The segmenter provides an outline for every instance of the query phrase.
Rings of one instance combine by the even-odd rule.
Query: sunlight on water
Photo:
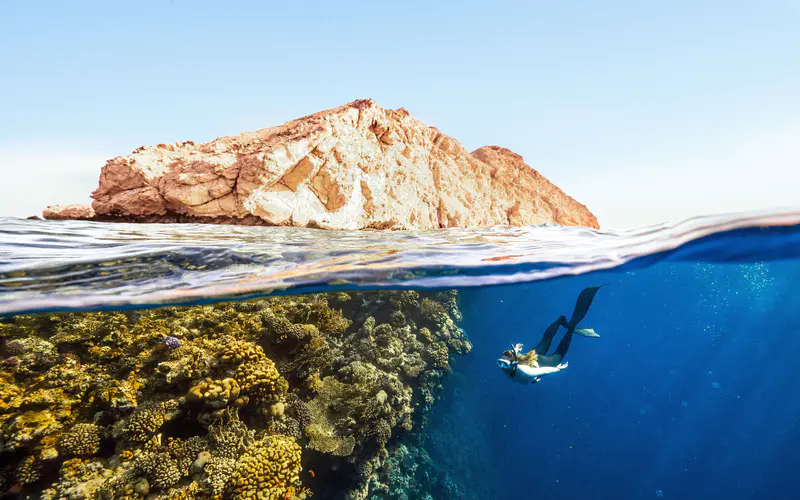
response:
[[[72,309],[77,310],[179,303],[272,294],[359,288],[450,288],[528,282],[623,266],[639,266],[667,258],[695,262],[748,262],[790,258],[799,235],[800,212],[769,212],[697,218],[678,224],[665,224],[622,233],[556,226],[448,230],[416,232],[344,231],[334,232],[307,229],[201,225],[119,224],[0,219],[0,314],[38,310]]]

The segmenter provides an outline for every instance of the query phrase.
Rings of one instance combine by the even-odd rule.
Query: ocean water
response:
[[[446,302],[442,290],[457,289],[458,314],[450,312],[460,331],[446,328],[448,336],[466,335],[471,349],[451,341],[448,367],[438,370],[428,401],[417,395],[431,365],[403,381],[414,390],[415,422],[409,430],[397,421],[377,451],[358,443],[350,458],[314,449],[300,431],[303,470],[296,488],[267,498],[393,498],[710,499],[795,499],[799,494],[794,475],[800,466],[800,393],[796,382],[800,356],[800,212],[772,211],[702,218],[620,233],[556,227],[421,232],[331,232],[288,228],[247,228],[222,226],[128,225],[0,219],[0,309],[4,326],[56,314],[127,313],[174,305],[198,307],[235,300],[302,300],[303,294],[347,292],[359,301],[341,302],[354,320],[351,330],[371,315],[380,324],[391,293],[410,289]],[[575,337],[567,356],[568,368],[533,385],[519,385],[505,378],[494,362],[514,342],[533,348],[550,322],[562,314],[568,317],[582,288],[603,284],[581,326],[594,328],[601,338]],[[8,396],[0,409],[3,449],[0,453],[0,484],[11,497],[38,498],[65,473],[65,455],[49,456],[36,438],[11,450],[14,406]],[[98,423],[102,445],[90,457],[106,472],[118,465],[127,437],[112,437],[115,418],[129,426],[132,408],[117,408],[92,415],[63,417],[61,434],[77,421]],[[149,477],[149,498],[167,498],[190,490],[190,480],[201,484],[208,470],[160,489],[148,471],[134,466],[127,480],[132,486]],[[352,336],[339,349],[343,360],[360,348],[359,360],[368,360],[371,336]],[[4,363],[5,383],[27,384],[15,361]],[[315,397],[286,369],[290,388],[314,406]],[[26,484],[20,468],[29,453],[41,472]],[[4,332],[0,352],[5,361],[12,357],[10,329]],[[166,424],[157,435],[187,438]],[[326,374],[348,382],[335,362]],[[279,370],[291,365],[291,353],[276,361]],[[394,388],[376,396],[393,404]],[[423,318],[407,330],[420,337]],[[30,412],[44,412],[46,403],[24,408]],[[280,302],[270,302],[260,308],[278,311]],[[174,396],[190,386],[169,385]],[[376,333],[376,352],[387,347]],[[371,362],[388,374],[385,360]],[[201,490],[192,490],[187,497],[204,498]],[[259,417],[251,416],[248,425],[258,425]],[[236,497],[230,485],[223,495]],[[273,353],[262,338],[265,353]]]

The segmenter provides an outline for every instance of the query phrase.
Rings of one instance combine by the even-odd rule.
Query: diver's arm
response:
[[[533,367],[526,365],[518,365],[517,369],[522,372],[527,376],[531,378],[536,378],[555,373],[567,367],[567,363],[563,363],[555,367],[539,366],[541,367]]]

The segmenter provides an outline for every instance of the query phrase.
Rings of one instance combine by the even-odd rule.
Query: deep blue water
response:
[[[427,446],[432,457],[464,487],[468,498],[627,499],[792,499],[800,497],[795,475],[800,468],[800,285],[800,212],[722,216],[620,233],[557,227],[416,233],[336,233],[294,229],[0,221],[0,315],[42,310],[87,310],[205,302],[280,293],[359,288],[460,287],[465,330],[473,343],[473,353],[454,361],[454,370],[430,423]],[[545,328],[561,314],[569,316],[582,288],[604,283],[581,327],[593,327],[602,338],[575,337],[567,357],[569,368],[529,387],[512,383],[496,368],[495,359],[514,342],[534,347]]]
[[[665,263],[631,272],[608,272],[541,283],[463,290],[464,326],[475,346],[472,355],[458,361],[453,384],[435,413],[429,446],[433,457],[447,464],[447,470],[467,485],[474,498],[499,498],[508,490],[528,490],[516,498],[583,499],[711,499],[798,499],[796,474],[800,467],[800,393],[797,370],[800,365],[800,260],[780,263],[724,264]],[[533,347],[546,326],[560,314],[569,315],[581,288],[605,282],[582,325],[595,328],[601,339],[575,338],[568,354],[569,367],[535,385],[522,386],[505,379],[493,362],[514,341]]]

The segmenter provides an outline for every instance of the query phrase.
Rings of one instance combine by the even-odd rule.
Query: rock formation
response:
[[[92,194],[96,220],[179,221],[303,226],[336,229],[425,229],[551,223],[598,227],[596,218],[585,208],[524,163],[521,157],[500,147],[483,147],[470,155],[459,142],[409,116],[408,111],[383,109],[370,100],[359,100],[338,108],[324,111],[278,126],[198,145],[189,141],[169,145],[143,146],[128,156],[110,159],[102,171],[98,189]]]
[[[96,216],[92,206],[85,204],[72,204],[70,205],[56,205],[48,206],[43,212],[43,218],[50,220],[91,220]]]

